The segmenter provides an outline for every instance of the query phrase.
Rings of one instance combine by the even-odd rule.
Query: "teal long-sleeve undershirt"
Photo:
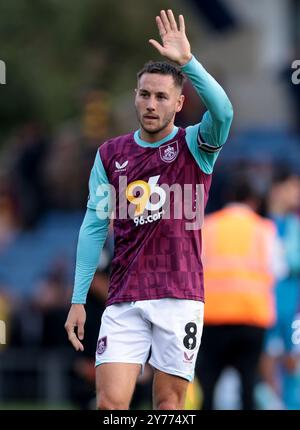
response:
[[[87,210],[82,224],[80,229],[77,248],[75,279],[74,289],[72,299],[72,303],[80,303],[84,304],[86,301],[86,296],[99,262],[99,257],[101,253],[107,236],[109,225],[109,219],[99,219],[95,210],[87,208]]]
[[[215,163],[220,151],[228,136],[233,117],[233,108],[231,103],[223,88],[205,69],[197,60],[194,56],[186,65],[182,67],[182,70],[191,81],[197,93],[207,109],[200,123],[186,128],[186,140],[192,154],[200,168],[207,174],[211,174]]]

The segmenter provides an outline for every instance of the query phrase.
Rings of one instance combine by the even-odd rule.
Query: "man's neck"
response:
[[[139,133],[139,135],[140,139],[146,142],[151,143],[155,143],[163,139],[169,135],[170,134],[171,134],[174,128],[174,123],[166,128],[156,133],[149,133],[142,128],[140,128]]]

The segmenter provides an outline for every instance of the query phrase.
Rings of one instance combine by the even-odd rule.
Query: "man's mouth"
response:
[[[160,118],[158,116],[150,115],[144,115],[143,117],[146,119],[154,120]]]

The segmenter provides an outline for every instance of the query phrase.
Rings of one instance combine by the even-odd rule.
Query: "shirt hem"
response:
[[[122,303],[139,301],[154,300],[162,299],[164,298],[184,300],[190,300],[199,301],[204,303],[204,297],[202,296],[179,296],[161,295],[163,296],[147,297],[133,297],[131,296],[123,297],[115,299],[108,299],[106,303],[106,307],[107,307],[114,304]]]

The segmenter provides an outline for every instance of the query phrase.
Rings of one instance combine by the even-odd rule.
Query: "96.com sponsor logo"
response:
[[[155,221],[162,218],[162,217],[165,212],[163,209],[162,211],[149,215],[146,217],[145,218],[142,214],[140,217],[135,217],[134,220],[136,226],[154,222]]]

